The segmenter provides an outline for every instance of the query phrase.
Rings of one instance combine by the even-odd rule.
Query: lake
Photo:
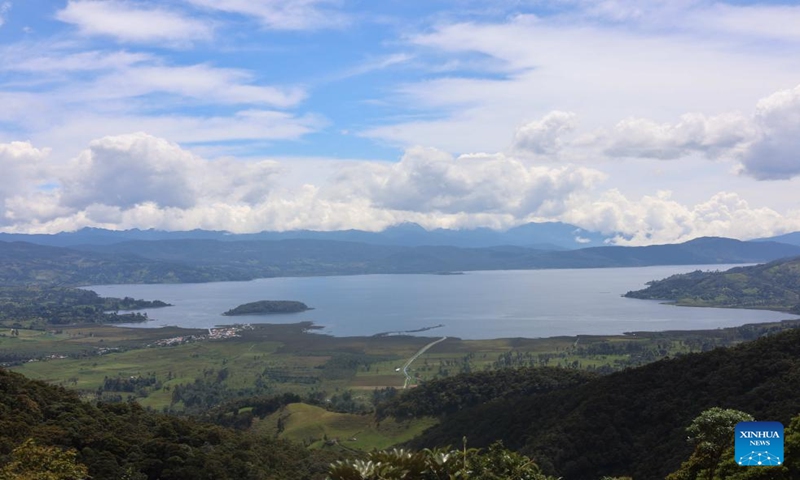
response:
[[[483,339],[507,337],[543,337],[584,334],[619,334],[631,331],[709,329],[796,318],[792,315],[769,311],[679,307],[656,301],[629,299],[620,296],[628,291],[643,288],[647,281],[699,269],[724,270],[732,265],[666,266],[630,268],[528,270],[468,272],[462,275],[438,275],[422,274],[271,278],[242,282],[226,282],[195,284],[109,285],[86,287],[103,296],[130,297],[169,302],[173,307],[145,310],[151,321],[129,326],[154,327],[173,325],[190,328],[204,328],[233,323],[292,323],[309,320],[322,327],[322,332],[338,336],[372,335],[383,332],[420,329],[441,324],[445,326],[417,334],[427,336],[454,336],[466,339]],[[306,312],[277,315],[224,317],[221,313],[242,304],[259,300],[298,300],[315,309]]]

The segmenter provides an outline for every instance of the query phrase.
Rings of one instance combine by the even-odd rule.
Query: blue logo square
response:
[[[778,466],[783,464],[784,458],[784,429],[782,423],[771,421],[762,422],[739,422],[735,428],[735,462],[741,466]]]

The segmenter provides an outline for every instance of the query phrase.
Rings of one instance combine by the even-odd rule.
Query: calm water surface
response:
[[[727,309],[676,307],[655,301],[621,298],[626,291],[643,288],[647,281],[699,269],[726,269],[731,266],[708,266],[667,266],[632,268],[578,269],[468,272],[463,275],[373,275],[261,279],[247,282],[161,285],[111,285],[87,287],[104,296],[158,299],[175,305],[167,308],[146,310],[151,321],[131,326],[156,327],[168,325],[205,328],[230,323],[292,323],[309,320],[325,328],[321,332],[339,336],[370,335],[382,332],[417,329],[442,324],[446,326],[418,334],[428,336],[448,335],[469,339],[509,337],[542,337],[583,334],[618,334],[631,331],[650,331],[718,328],[798,317],[777,312]],[[225,317],[220,314],[241,304],[259,300],[299,300],[315,309],[306,312],[280,315]]]

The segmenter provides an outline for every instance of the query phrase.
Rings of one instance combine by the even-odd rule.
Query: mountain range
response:
[[[800,255],[800,246],[771,242],[746,242],[730,239],[708,237],[679,244],[638,247],[592,247],[575,250],[547,250],[514,246],[471,248],[448,246],[398,246],[327,240],[297,239],[272,241],[258,240],[223,241],[214,239],[142,240],[96,245],[77,245],[71,248],[46,246],[23,242],[0,242],[0,285],[74,285],[128,283],[177,283],[240,280],[281,276],[338,275],[392,273],[437,273],[458,271],[520,269],[634,267],[638,266],[743,263],[757,263]]]
[[[571,249],[603,245],[607,237],[599,233],[586,231],[573,225],[555,222],[530,223],[502,231],[485,228],[455,230],[443,229],[427,230],[417,224],[406,223],[390,227],[380,232],[373,232],[358,230],[322,231],[300,230],[280,232],[265,232],[246,234],[234,234],[222,231],[199,230],[170,232],[166,231],[136,229],[117,231],[93,228],[86,228],[73,232],[63,232],[55,234],[18,234],[0,233],[0,241],[22,241],[44,245],[66,247],[80,245],[105,245],[128,241],[179,240],[260,241],[294,240],[298,239],[347,241],[380,245],[409,246],[450,246],[473,248],[508,245],[549,250]]]

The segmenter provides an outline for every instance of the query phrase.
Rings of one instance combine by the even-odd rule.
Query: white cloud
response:
[[[152,54],[119,50],[74,51],[70,43],[22,43],[0,48],[0,73],[8,80],[0,86],[0,122],[40,144],[60,145],[59,151],[73,155],[94,138],[143,130],[180,142],[207,142],[237,140],[267,141],[296,139],[321,127],[325,122],[320,116],[312,114],[301,115],[276,111],[270,108],[290,109],[306,99],[307,92],[302,87],[269,85],[259,82],[251,70],[231,68],[221,68],[206,64],[182,65],[166,65],[163,58]],[[15,139],[4,131],[0,128],[0,141]]]
[[[326,121],[312,115],[296,116],[288,113],[265,110],[245,110],[230,115],[210,116],[212,117],[169,115],[153,116],[116,114],[108,115],[100,113],[91,115],[87,114],[67,116],[57,125],[51,126],[43,137],[49,141],[64,145],[74,145],[76,151],[92,139],[105,135],[121,135],[131,131],[142,130],[156,136],[187,144],[210,144],[226,142],[247,141],[270,142],[274,141],[298,139],[323,127]]]
[[[517,218],[532,216],[556,216],[562,213],[575,193],[590,189],[604,178],[603,174],[595,170],[578,167],[551,168],[526,165],[523,161],[500,154],[476,154],[457,157],[435,149],[417,147],[408,149],[399,163],[363,165],[344,171],[338,182],[346,186],[348,195],[367,198],[375,206],[388,209],[418,212],[510,214]]]
[[[270,177],[278,171],[277,164],[273,162],[235,163],[224,160],[214,162],[202,159],[165,140],[142,133],[103,138],[90,143],[90,147],[74,160],[69,171],[62,180],[62,201],[65,206],[79,210],[94,206],[117,207],[124,210],[140,205],[149,204],[167,208],[189,209],[201,203],[219,201],[231,203],[256,200],[264,196],[270,184]]]
[[[589,230],[601,231],[608,234],[621,233],[615,240],[617,244],[640,245],[680,242],[703,236],[721,236],[745,239],[763,237],[800,229],[800,211],[784,215],[768,208],[753,208],[737,194],[730,192],[718,192],[706,201],[690,206],[682,204],[672,199],[672,192],[665,191],[635,199],[629,199],[615,188],[603,193],[598,199],[590,199],[572,209],[562,217],[564,221],[573,223]]]
[[[193,65],[189,66],[139,66],[121,69],[109,75],[97,79],[84,97],[103,100],[136,97],[157,93],[172,94],[209,104],[264,104],[282,107],[294,106],[305,98],[305,92],[298,87],[282,88],[252,84],[252,75],[245,71],[234,69],[217,68],[206,65]]]
[[[0,200],[31,189],[32,185],[44,180],[43,163],[50,151],[43,149],[37,149],[28,142],[13,142],[9,143],[0,143],[0,170],[2,174],[0,178]]]
[[[43,50],[50,50],[53,46],[43,46],[34,53],[28,48],[17,48],[10,46],[0,50],[0,69],[7,71],[24,72],[38,75],[49,74],[62,75],[66,73],[117,70],[152,61],[153,57],[145,53],[121,51],[107,52],[97,50],[55,54]]]
[[[724,114],[710,117],[697,113],[682,115],[676,124],[661,124],[645,119],[629,119],[618,123],[611,132],[599,132],[595,134],[594,145],[602,145],[605,154],[614,157],[678,159],[698,152],[710,158],[723,158],[740,162],[739,171],[759,180],[784,180],[800,175],[800,85],[792,89],[779,91],[759,101],[752,116],[745,116],[738,113]]]
[[[750,119],[740,114],[727,114],[710,117],[697,113],[683,114],[677,124],[660,124],[650,120],[634,118],[621,121],[614,128],[607,138],[608,144],[603,151],[608,155],[614,157],[639,157],[663,159],[676,159],[699,151],[713,158],[723,155],[735,154],[735,150],[753,140],[757,135],[757,131]]]
[[[0,27],[2,27],[5,23],[7,16],[8,12],[10,11],[12,7],[12,3],[8,1],[3,1],[5,2],[0,3]]]
[[[55,171],[46,164],[50,150],[36,148],[28,142],[12,142],[4,144],[0,143],[0,196],[0,226],[6,226],[25,221],[29,218],[51,218],[56,204],[52,201],[53,196],[47,189],[43,188],[54,176]]]
[[[742,159],[743,172],[760,180],[771,180],[788,179],[800,174],[800,85],[793,89],[780,91],[760,101],[757,106],[754,118],[761,134],[759,139],[751,144],[744,153]]]
[[[313,30],[325,28],[340,28],[348,23],[347,17],[336,9],[342,2],[335,0],[185,0],[195,5],[214,10],[254,17],[266,28],[276,30]]]
[[[243,161],[230,158],[208,160],[166,140],[142,133],[99,138],[67,165],[55,164],[48,152],[23,142],[0,145],[0,168],[9,173],[0,179],[0,194],[5,200],[0,224],[5,231],[52,232],[90,226],[113,228],[156,228],[168,230],[213,229],[240,232],[300,229],[378,229],[407,220],[431,228],[509,227],[530,221],[562,221],[609,234],[620,234],[616,241],[622,244],[648,244],[682,241],[701,236],[713,235],[746,238],[761,237],[800,229],[800,209],[782,214],[773,209],[749,204],[740,194],[721,191],[692,204],[681,203],[668,191],[633,198],[616,189],[599,190],[607,176],[598,170],[573,166],[544,167],[500,153],[455,156],[439,150],[419,147],[409,149],[398,162],[311,160],[292,159]]]
[[[56,13],[57,20],[75,25],[83,35],[112,37],[122,42],[143,43],[175,44],[179,45],[198,40],[207,40],[213,37],[213,30],[209,24],[186,16],[175,11],[157,7],[135,6],[131,3],[117,0],[70,0],[65,8]]]
[[[562,137],[567,133],[574,131],[577,126],[577,115],[571,112],[554,111],[549,113],[540,120],[528,123],[517,129],[514,140],[513,151],[543,155],[556,155],[563,145]]]
[[[689,16],[689,20],[695,28],[722,32],[744,37],[749,37],[795,41],[800,41],[800,31],[797,27],[800,22],[800,7],[793,5],[760,5],[736,6],[723,3],[714,3],[714,4]]]
[[[682,27],[687,13],[680,10],[668,19],[669,26],[625,28],[599,21],[576,21],[572,18],[517,16],[498,23],[480,22],[439,23],[428,32],[409,36],[408,42],[421,63],[464,60],[464,64],[475,58],[488,59],[474,70],[460,70],[442,75],[434,72],[423,80],[398,86],[392,99],[398,107],[411,107],[418,116],[364,129],[362,135],[403,146],[422,144],[457,152],[502,150],[508,144],[508,133],[527,119],[540,118],[554,110],[574,112],[580,117],[582,128],[592,130],[603,128],[625,118],[647,118],[658,124],[671,122],[688,112],[701,112],[710,119],[725,112],[748,111],[760,98],[787,85],[795,85],[800,77],[800,64],[786,62],[797,50],[783,40],[768,48],[757,48],[745,38]]]

